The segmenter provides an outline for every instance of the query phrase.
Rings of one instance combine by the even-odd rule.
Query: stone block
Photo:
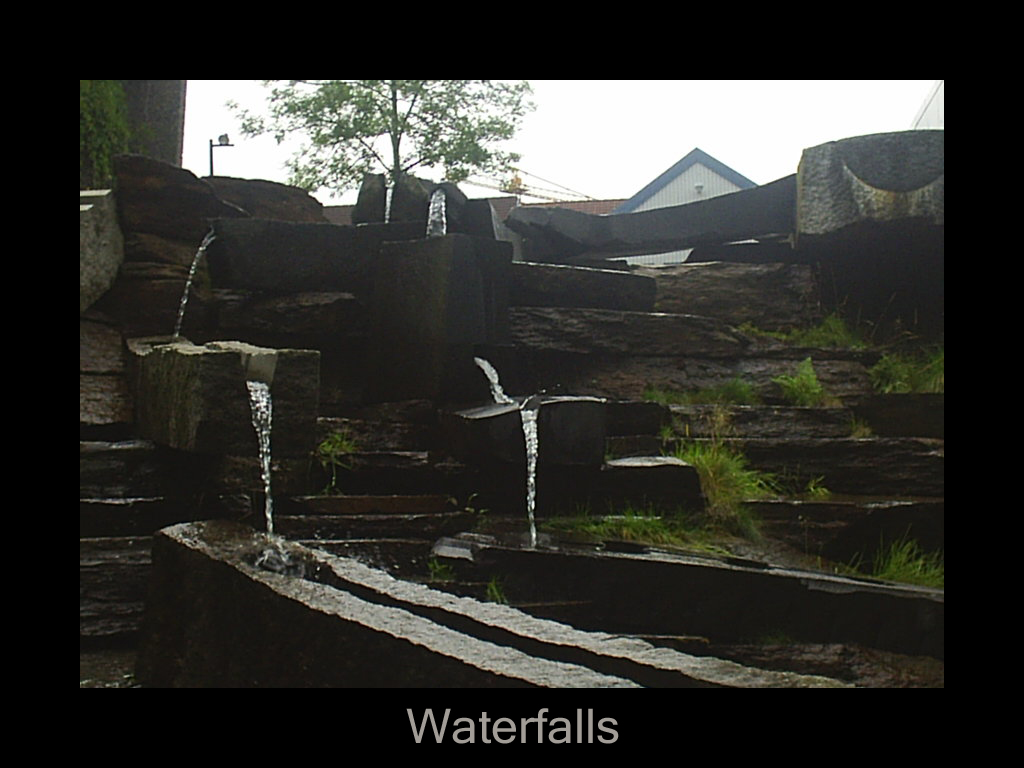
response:
[[[301,188],[267,180],[214,176],[205,178],[218,197],[244,210],[254,218],[316,223],[325,223],[326,219],[323,212],[323,206],[317,199]]]
[[[541,396],[538,414],[538,466],[597,466],[603,462],[607,427],[605,401],[599,398],[566,396]],[[447,447],[456,457],[473,464],[496,462],[520,465],[526,465],[525,442],[518,402],[510,405],[496,404],[442,414],[442,427],[446,435]]]
[[[288,544],[291,575],[264,570],[252,565],[270,541],[239,526],[212,522],[166,528],[154,537],[152,578],[136,675],[145,687],[638,687],[632,681],[575,664],[549,660],[458,631],[383,597],[374,601],[352,594],[332,571],[333,556]]]
[[[224,219],[214,222],[215,238],[207,250],[210,275],[215,287],[286,293],[337,291],[353,293],[361,297],[372,296],[379,250],[382,242],[422,238],[425,232],[410,222],[352,226],[253,219],[247,220]]]
[[[944,226],[944,130],[920,130],[860,136],[827,143],[803,151],[797,175],[797,250],[823,240],[850,236],[851,231],[866,235]]]
[[[152,158],[139,155],[118,155],[114,161],[117,199],[122,230],[126,233],[145,233],[187,243],[194,243],[197,248],[209,230],[211,220],[220,218],[249,217],[248,213],[218,198],[211,186],[187,170]]]
[[[597,502],[604,502],[613,510],[628,505],[641,508],[650,505],[660,508],[682,508],[688,511],[703,511],[706,503],[697,471],[693,466],[673,457],[661,456],[644,456],[614,459],[605,463],[600,478]]]
[[[319,352],[309,350],[269,349],[232,341],[214,342],[199,347],[187,341],[169,341],[165,339],[129,339],[137,423],[141,434],[154,442],[184,451],[218,454],[256,454],[259,448],[252,422],[246,380],[266,381],[270,386],[273,408],[272,454],[276,457],[306,456],[313,446],[319,393]]]
[[[653,311],[655,306],[656,283],[652,278],[628,272],[561,265],[516,262],[512,263],[509,302],[512,306],[567,307],[587,307],[603,309],[645,312]]]
[[[698,315],[716,318],[734,326],[750,322],[761,329],[781,331],[807,327],[820,319],[820,292],[812,267],[801,264],[758,264],[713,262],[687,264],[644,268],[639,273],[654,278],[657,283],[656,309],[660,312]]]
[[[452,401],[471,399],[480,381],[473,362],[474,345],[504,343],[508,337],[508,271],[511,264],[511,245],[502,242],[456,234],[416,241],[384,244],[381,248],[376,275],[376,290],[372,308],[371,335],[374,353],[371,392],[379,401],[413,399],[441,399]]]
[[[124,257],[124,241],[118,222],[114,196],[111,190],[93,190],[80,192],[80,313],[84,313],[92,305],[113,285]]]
[[[527,349],[590,354],[608,354],[631,357],[643,355],[722,358],[742,356],[750,341],[720,320],[693,315],[674,315],[659,313],[628,312],[599,309],[525,307],[513,307],[509,312],[513,345]]]

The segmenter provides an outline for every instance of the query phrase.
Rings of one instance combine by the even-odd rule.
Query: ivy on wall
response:
[[[115,155],[131,151],[133,134],[128,117],[124,88],[119,80],[80,80],[80,190],[110,186],[113,179],[112,159]]]

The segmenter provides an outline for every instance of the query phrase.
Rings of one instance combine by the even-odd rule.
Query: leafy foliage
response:
[[[873,385],[877,391],[884,394],[893,393],[944,393],[944,346],[936,349],[911,354],[887,353],[868,372]]]
[[[80,80],[80,190],[107,186],[111,185],[113,172],[112,162],[114,155],[131,151],[133,133],[128,119],[125,94],[120,80]]]
[[[780,375],[771,380],[781,387],[783,399],[796,406],[814,407],[828,405],[836,401],[825,390],[819,381],[814,370],[812,359],[808,357],[798,364],[795,375]]]
[[[341,430],[332,433],[317,446],[316,457],[323,469],[331,471],[331,479],[322,492],[324,495],[337,492],[337,468],[350,469],[351,465],[345,458],[359,449],[355,440],[349,435],[347,431]]]
[[[251,136],[271,133],[279,143],[289,134],[302,134],[308,141],[290,163],[293,183],[312,191],[319,189],[342,191],[358,186],[366,173],[386,171],[392,180],[417,168],[443,167],[446,181],[463,181],[474,169],[499,174],[519,157],[494,146],[511,138],[523,116],[531,109],[529,83],[483,80],[267,80],[269,117],[265,118],[232,105],[242,118],[242,133]]]

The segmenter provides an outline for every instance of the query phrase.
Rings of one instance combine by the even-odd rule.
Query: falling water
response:
[[[539,443],[537,422],[540,403],[538,398],[532,397],[521,407],[520,412],[526,447],[527,465],[527,513],[529,525],[529,548],[534,549],[537,544],[537,534],[534,515],[536,492],[536,470],[538,449]]]
[[[541,401],[535,395],[522,404],[519,409],[525,441],[527,464],[527,492],[526,501],[529,526],[529,548],[536,548],[537,536],[534,513],[536,494],[536,468],[539,443],[537,421]],[[500,384],[498,373],[488,361],[475,356],[474,361],[481,369],[489,381],[493,399],[499,404],[515,404],[515,401],[505,394]]]
[[[187,278],[183,294],[180,302],[179,309],[174,329],[174,338],[179,338],[192,283],[200,260],[209,245],[215,238],[215,234],[212,228],[204,238],[197,251],[193,259]]]
[[[386,183],[385,208],[384,215],[384,223],[388,223],[390,220],[391,211],[394,188],[394,182],[389,179]]]
[[[246,382],[249,392],[253,426],[258,436],[260,461],[262,478],[264,483],[266,529],[267,535],[273,535],[273,531],[271,483],[271,453],[270,446],[272,415],[272,403],[269,385],[264,382],[250,380]]]
[[[435,189],[430,198],[428,214],[426,236],[431,237],[442,236],[446,235],[446,198],[444,189],[439,187]]]
[[[482,358],[475,357],[474,361],[478,367],[480,367],[485,374],[490,384],[492,396],[496,403],[501,404],[511,404],[515,402],[504,393],[500,383],[498,373],[488,361]]]

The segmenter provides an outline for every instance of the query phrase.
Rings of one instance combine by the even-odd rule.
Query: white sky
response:
[[[841,138],[908,129],[936,80],[697,81],[692,80],[530,80],[537,109],[524,119],[521,129],[506,148],[520,153],[525,184],[552,189],[557,184],[598,199],[629,198],[696,146],[760,185],[795,172],[803,149]],[[269,136],[252,139],[242,137],[237,116],[224,105],[232,99],[251,111],[261,111],[267,90],[256,80],[188,80],[183,165],[201,178],[209,174],[209,141],[227,132],[235,146],[214,149],[214,168],[217,175],[288,182],[285,161],[295,152],[287,143],[280,146]],[[325,191],[314,195],[325,204],[355,203],[355,191],[333,200]],[[470,197],[502,196],[500,191],[459,184]]]

